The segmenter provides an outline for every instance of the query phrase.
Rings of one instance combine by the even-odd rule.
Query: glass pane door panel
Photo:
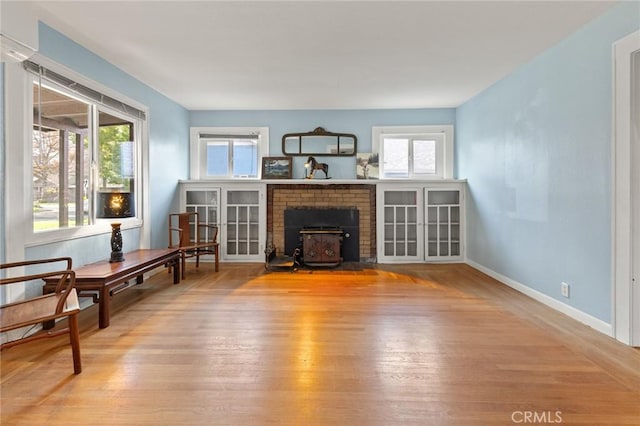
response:
[[[449,237],[449,226],[446,224],[441,224],[440,227],[440,232],[439,236],[441,241],[444,240],[448,241]]]
[[[427,213],[428,219],[428,223],[433,224],[437,223],[437,207],[428,207]]]
[[[460,208],[457,206],[451,206],[450,209],[451,218],[451,222],[454,223],[459,224],[460,220]]]
[[[416,223],[417,221],[417,208],[415,207],[407,207],[406,218],[407,216],[407,222],[412,223]]]
[[[237,190],[232,191],[228,191],[227,196],[227,204],[245,205],[252,204],[256,205],[259,204],[259,192],[254,190],[245,191]]]
[[[413,224],[407,226],[406,230],[407,234],[407,239],[410,241],[417,241],[417,225]]]
[[[384,223],[393,223],[395,219],[394,210],[394,208],[392,207],[385,207],[384,210]]]
[[[227,209],[227,223],[237,223],[238,220],[237,215],[237,207],[233,206],[228,206]]]
[[[259,226],[256,222],[256,224],[252,223],[251,225],[250,223],[250,229],[249,234],[252,241],[255,240],[256,242],[259,238]]]
[[[246,207],[239,207],[238,215],[238,219],[239,223],[247,223],[248,221],[248,211]]]
[[[209,207],[207,210],[207,218],[206,222],[209,224],[216,224],[218,223],[217,212],[217,208],[215,207]]]
[[[459,203],[460,192],[456,190],[446,191],[435,190],[433,191],[429,191],[428,196],[429,201],[428,204],[431,205],[454,204],[458,205]]]
[[[394,244],[391,242],[385,242],[384,245],[384,252],[385,256],[393,256],[394,254]]]
[[[250,254],[252,254],[254,255],[259,253],[259,244],[257,241],[254,241],[250,242]]]
[[[236,254],[243,255],[247,255],[248,253],[248,243],[245,241],[239,241],[238,244],[238,253]]]
[[[447,206],[442,206],[440,207],[439,208],[439,215],[438,219],[439,223],[448,223],[449,221],[449,207]]]
[[[438,235],[438,231],[437,233],[438,227],[438,225],[434,224],[428,226],[428,241],[437,241]]]
[[[227,245],[227,253],[233,255],[239,254],[237,252],[237,245],[235,241],[228,240]]]
[[[415,206],[417,203],[417,198],[416,191],[388,191],[384,193],[384,205],[408,205]]]
[[[237,227],[235,224],[228,224],[227,227],[227,240],[234,240],[234,241],[238,238]]]
[[[457,242],[452,242],[451,245],[451,255],[454,256],[459,256],[460,254],[460,244]]]
[[[247,241],[248,239],[248,230],[247,226],[239,226],[238,231],[238,237],[239,241]]]
[[[259,210],[258,206],[253,206],[249,207],[249,219],[251,223],[257,223],[259,220]]]
[[[393,240],[394,236],[394,230],[393,225],[384,225],[384,237],[385,241]]]

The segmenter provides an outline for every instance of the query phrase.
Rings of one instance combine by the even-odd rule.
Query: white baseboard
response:
[[[467,259],[466,263],[476,269],[488,275],[506,285],[568,316],[573,319],[586,325],[608,336],[613,337],[613,332],[612,325],[590,315],[580,310],[559,301],[549,296],[490,269],[471,260]]]

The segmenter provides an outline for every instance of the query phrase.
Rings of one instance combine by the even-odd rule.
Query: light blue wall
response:
[[[149,194],[150,205],[149,222],[144,226],[150,226],[152,248],[167,247],[167,214],[172,208],[177,199],[177,181],[188,176],[189,135],[187,110],[63,35],[41,22],[39,28],[39,53],[148,107],[149,111],[149,181],[144,185]],[[101,235],[67,242],[34,247],[27,250],[28,258],[63,254],[72,256],[76,265],[104,259],[105,250],[109,251],[109,235]],[[138,248],[139,234],[140,230],[123,230],[124,251]]]
[[[467,202],[467,255],[470,260],[561,301],[606,322],[611,321],[611,174],[612,126],[612,43],[640,27],[640,3],[625,3],[614,8],[523,67],[458,108],[456,154],[459,177],[468,179],[470,193]],[[563,280],[571,285],[571,297],[566,299],[560,296],[560,284]]]
[[[414,125],[426,125],[455,124],[455,109],[422,109],[378,110],[285,110],[263,111],[190,111],[190,126],[268,126],[270,135],[269,156],[282,156],[282,136],[287,133],[312,131],[317,127],[323,127],[326,131],[352,133],[358,137],[358,152],[371,152],[371,126]],[[325,157],[315,156],[318,161],[329,163],[329,176],[335,179],[355,179],[355,157]],[[293,178],[303,178],[305,157],[294,157]]]

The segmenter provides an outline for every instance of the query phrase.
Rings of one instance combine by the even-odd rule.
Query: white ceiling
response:
[[[189,109],[321,109],[454,107],[461,104],[604,12],[614,2],[578,1],[527,2],[397,1],[350,2],[346,1],[256,1],[211,1],[36,1],[43,10],[41,20],[143,82]]]

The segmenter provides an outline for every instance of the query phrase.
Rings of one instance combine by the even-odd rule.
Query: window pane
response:
[[[87,225],[89,221],[88,211],[89,201],[88,185],[89,181],[89,164],[88,133],[89,105],[50,88],[33,83],[33,107],[34,117],[32,141],[33,203],[33,230],[36,232]]]
[[[206,147],[206,172],[207,176],[227,176],[229,171],[229,141],[208,141]]]
[[[253,177],[257,177],[258,168],[257,165],[257,140],[233,140],[233,175],[236,177],[242,176]]]
[[[413,140],[413,153],[412,164],[414,173],[432,174],[436,174],[436,140]]]
[[[409,173],[409,146],[408,144],[409,140],[405,138],[383,138],[383,159],[384,177],[408,177]]]
[[[99,163],[99,191],[110,191],[133,192],[133,181],[135,174],[134,123],[107,113],[100,111],[98,120],[99,136],[98,153]]]

